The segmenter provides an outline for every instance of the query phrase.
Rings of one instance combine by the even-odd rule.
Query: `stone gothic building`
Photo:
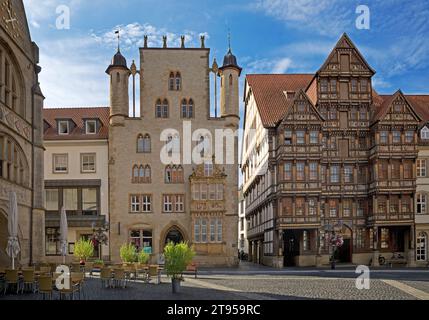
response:
[[[311,266],[328,264],[333,251],[332,239],[340,234],[344,242],[335,255],[336,260],[346,263],[378,265],[380,255],[389,260],[394,253],[400,253],[410,267],[415,262],[415,246],[416,161],[418,153],[419,129],[427,120],[428,99],[397,92],[391,95],[380,95],[372,88],[372,78],[375,73],[348,36],[344,34],[319,70],[314,74],[247,75],[245,85],[245,128],[243,144],[242,169],[248,226],[249,256],[252,261],[277,267],[290,266]]]
[[[7,218],[9,210],[8,199],[10,192],[16,192],[18,204],[18,216],[19,222],[18,235],[21,251],[18,261],[23,264],[41,261],[44,257],[44,213],[43,190],[43,135],[42,112],[44,98],[39,86],[38,77],[41,69],[38,65],[38,46],[31,40],[23,4],[21,0],[6,0],[0,2],[0,265],[10,265],[10,260],[5,251],[8,239]]]
[[[210,69],[209,60],[210,49],[206,48],[202,37],[200,48],[186,48],[183,37],[181,47],[168,47],[166,36],[163,47],[149,47],[146,36],[144,47],[140,49],[140,68],[133,62],[129,68],[124,56],[118,50],[106,72],[110,78],[110,97],[111,105],[109,135],[110,248],[112,261],[120,261],[119,253],[121,245],[132,242],[139,250],[144,250],[152,254],[152,262],[160,261],[165,244],[169,241],[186,241],[194,245],[197,255],[194,261],[201,265],[233,265],[237,263],[237,223],[238,143],[234,137],[234,163],[226,164],[213,156],[216,129],[237,130],[239,125],[239,78],[242,71],[230,49],[225,57],[223,66],[218,69],[216,63]],[[210,112],[210,76],[213,72],[221,79],[220,116],[212,116]],[[187,162],[182,159],[195,151],[201,158],[200,162]],[[140,112],[137,116],[135,94],[136,85],[140,84]],[[133,82],[132,111],[129,115],[129,79]],[[165,162],[160,155],[164,152],[173,160]],[[186,137],[188,125],[192,137]],[[173,153],[180,156],[174,160]],[[169,128],[169,134],[163,131]]]

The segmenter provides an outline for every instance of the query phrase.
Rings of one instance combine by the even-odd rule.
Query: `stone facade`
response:
[[[201,265],[235,265],[237,261],[237,193],[238,175],[237,168],[237,141],[234,137],[234,163],[224,164],[217,158],[214,164],[209,149],[214,150],[215,129],[238,129],[239,122],[238,97],[238,83],[241,70],[237,65],[230,65],[227,54],[224,66],[217,71],[222,80],[221,93],[221,116],[216,118],[210,115],[210,82],[209,49],[204,47],[203,38],[201,48],[167,48],[150,48],[146,46],[140,49],[140,69],[133,63],[129,69],[124,58],[118,51],[107,71],[110,77],[111,111],[109,138],[110,240],[111,257],[113,261],[119,261],[119,250],[122,244],[133,242],[140,250],[147,250],[152,253],[152,262],[158,262],[166,242],[184,240],[194,245],[197,253],[195,262]],[[128,91],[130,76],[140,84],[140,117],[133,112],[129,117],[129,98]],[[163,163],[160,158],[161,152],[166,146],[167,136],[160,136],[166,128],[174,129],[171,138],[175,156],[180,151],[179,159]],[[205,145],[203,156],[205,164],[184,161],[184,156],[188,156],[203,145]],[[203,135],[194,134],[191,141],[183,136],[198,129],[207,129]],[[202,135],[206,144],[196,146]],[[212,194],[208,191],[204,192],[204,187],[216,192]]]
[[[38,46],[31,41],[24,8],[21,0],[13,1],[2,1],[0,5],[0,264],[7,265],[11,262],[5,253],[7,237],[8,194],[12,191],[17,193],[19,221],[19,239],[21,250],[19,262],[23,265],[43,260],[44,244],[44,237],[43,164],[43,135],[42,112],[44,98],[38,83],[38,73],[42,70],[38,65]]]

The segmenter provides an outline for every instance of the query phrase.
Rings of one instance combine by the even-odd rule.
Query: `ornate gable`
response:
[[[307,95],[303,90],[300,90],[295,96],[294,100],[290,100],[288,110],[282,122],[286,122],[290,123],[291,121],[308,122],[316,122],[325,121],[321,115],[318,111],[314,106]]]
[[[383,122],[411,122],[420,123],[421,119],[417,113],[414,110],[412,106],[407,99],[399,89],[390,99],[385,101],[385,102],[382,106],[383,109],[380,115],[379,120]]]
[[[22,0],[0,0],[0,25],[11,38],[31,57],[33,56],[30,34],[27,22],[24,6]]]
[[[369,65],[365,59],[351,40],[346,34],[343,35],[338,42],[330,54],[325,62],[319,70],[318,74],[324,75],[341,74],[345,74],[349,75],[352,74],[364,76],[371,76],[375,74],[375,72]]]

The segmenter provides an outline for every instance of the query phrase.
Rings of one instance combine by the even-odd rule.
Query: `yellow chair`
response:
[[[115,268],[114,271],[113,285],[115,288],[117,284],[122,286],[122,288],[126,288],[126,284],[127,280],[125,270],[123,269]]]
[[[53,294],[53,278],[50,276],[40,276],[38,280],[38,292],[43,295],[43,299],[44,301],[47,295],[48,295],[51,301]]]
[[[86,262],[84,267],[85,273],[87,273],[92,276],[93,268],[94,270],[94,263],[92,262]]]
[[[14,270],[6,269],[5,272],[5,283],[4,294],[6,294],[8,288],[12,285],[16,286],[16,293],[18,294],[21,286],[21,282],[18,275],[18,270]]]
[[[23,283],[21,292],[23,293],[24,291],[27,287],[31,288],[31,290],[34,294],[36,292],[37,284],[37,282],[35,276],[35,271],[32,269],[24,269],[22,270],[23,278]]]
[[[112,272],[110,268],[102,268],[100,271],[100,277],[102,285],[104,288],[111,287],[112,285]]]
[[[47,266],[41,266],[40,269],[40,273],[43,275],[49,275],[53,274],[51,272],[51,267]]]
[[[82,271],[82,265],[81,267],[80,263],[72,263],[71,268],[71,272],[75,272],[77,273]]]
[[[156,277],[157,281],[157,284],[160,284],[161,282],[161,277],[160,270],[158,265],[151,265],[149,266],[148,279],[148,283],[154,277]]]

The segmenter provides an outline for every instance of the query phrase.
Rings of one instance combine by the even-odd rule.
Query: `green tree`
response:
[[[137,252],[136,248],[133,244],[129,243],[131,244],[123,244],[120,249],[120,256],[123,263],[132,263],[136,261],[137,261]]]
[[[82,238],[83,239],[81,239],[75,243],[74,250],[74,256],[81,260],[85,261],[89,258],[93,256],[94,252],[94,248],[93,244],[91,240],[86,240]]]
[[[194,249],[187,244],[186,242],[182,242],[178,244],[173,244],[175,243],[171,242],[166,245],[164,249],[165,263],[165,268],[168,276],[172,277],[174,279],[181,279],[183,273],[191,262],[195,255]]]

